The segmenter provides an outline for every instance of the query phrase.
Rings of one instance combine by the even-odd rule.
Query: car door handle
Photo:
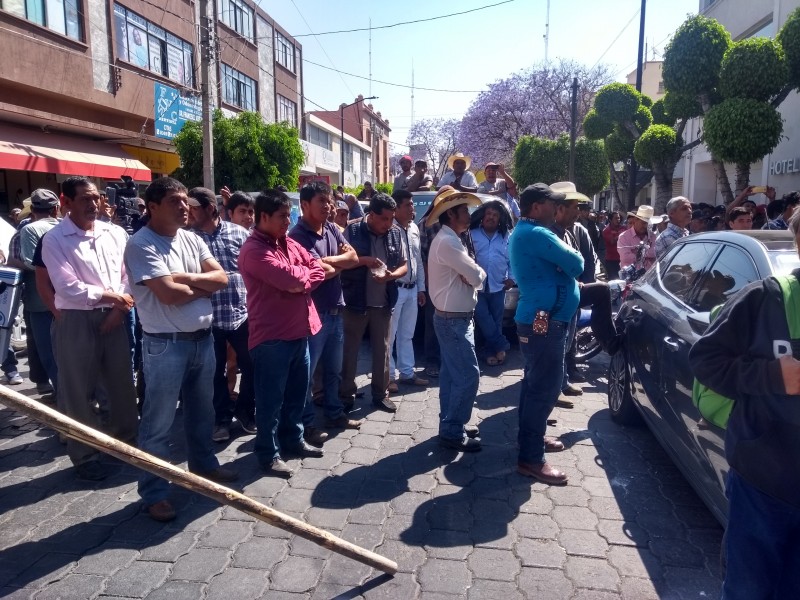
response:
[[[663,338],[664,345],[672,351],[679,351],[680,345],[678,341],[669,336]]]

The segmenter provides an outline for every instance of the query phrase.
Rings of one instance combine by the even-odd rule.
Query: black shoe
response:
[[[391,400],[387,396],[382,399],[377,401],[373,400],[373,405],[380,409],[394,414],[397,410],[396,404]]]
[[[305,458],[306,457],[321,457],[325,454],[323,449],[312,446],[305,441],[301,441],[298,445],[286,448],[284,453]]]
[[[92,460],[76,466],[75,468],[76,476],[80,479],[90,481],[100,481],[106,479],[110,474],[108,470],[96,460]]]
[[[477,425],[470,425],[468,424],[464,426],[465,433],[468,437],[473,439],[480,437],[480,433]]]
[[[255,420],[254,415],[250,414],[236,413],[235,416],[243,431],[248,434],[253,435],[257,434],[257,428]]]
[[[355,402],[355,397],[344,397],[340,396],[339,399],[341,401],[343,408],[343,412],[347,413],[353,410]]]
[[[210,471],[203,472],[195,471],[194,474],[217,483],[229,483],[237,480],[239,476],[238,472],[232,469],[222,467],[218,467]]]
[[[444,447],[457,450],[463,452],[479,452],[482,448],[481,443],[478,439],[469,438],[459,439],[461,440],[446,438],[439,435],[439,444]]]
[[[550,426],[554,426],[557,424],[557,420],[555,419],[547,419],[547,425]]]
[[[309,444],[318,448],[321,448],[324,443],[328,438],[329,434],[316,427],[304,427],[303,439]]]
[[[269,464],[262,464],[262,468],[267,474],[288,479],[292,476],[293,472],[291,468],[279,457],[278,457]]]

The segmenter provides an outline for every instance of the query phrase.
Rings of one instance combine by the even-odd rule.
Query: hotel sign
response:
[[[769,162],[769,175],[783,175],[795,173],[800,173],[800,157],[773,161]]]

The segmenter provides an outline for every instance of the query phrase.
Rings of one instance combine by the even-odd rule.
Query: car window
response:
[[[715,306],[725,303],[734,294],[750,283],[760,278],[755,266],[750,256],[742,250],[733,246],[726,245],[714,262],[713,266],[705,273],[697,288],[697,292],[689,303],[692,308],[701,312],[711,311]]]
[[[671,261],[667,265],[665,270],[662,266],[660,275],[662,286],[680,300],[688,304],[688,299],[693,286],[699,275],[708,264],[718,248],[718,244],[707,242],[689,242],[682,245],[675,253]]]

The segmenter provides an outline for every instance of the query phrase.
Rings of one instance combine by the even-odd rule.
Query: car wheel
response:
[[[631,375],[624,348],[611,357],[608,376],[608,404],[612,419],[618,424],[631,425],[641,422],[641,417],[634,403],[631,390]]]

